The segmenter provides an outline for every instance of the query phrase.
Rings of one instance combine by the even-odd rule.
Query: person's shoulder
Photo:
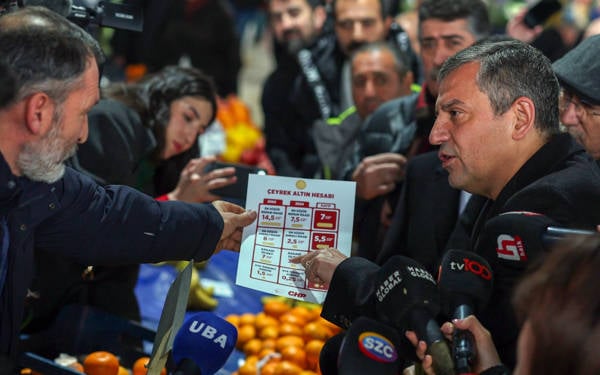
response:
[[[365,121],[364,129],[367,131],[389,131],[392,120],[401,118],[406,124],[410,118],[414,117],[414,113],[419,94],[417,93],[411,93],[411,94],[393,99],[386,102],[379,106]]]

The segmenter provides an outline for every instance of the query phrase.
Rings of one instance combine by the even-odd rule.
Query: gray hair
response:
[[[523,42],[512,40],[511,41],[480,43],[461,51],[446,61],[441,68],[438,79],[441,82],[451,73],[467,63],[476,62],[480,64],[476,80],[479,89],[487,95],[495,115],[500,115],[506,112],[519,97],[527,97],[533,101],[535,109],[535,127],[541,132],[547,135],[559,133],[559,113],[558,106],[559,84],[548,58],[535,48]]]

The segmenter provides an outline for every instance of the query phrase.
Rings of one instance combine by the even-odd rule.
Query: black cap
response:
[[[589,101],[593,104],[600,104],[600,35],[595,35],[584,40],[561,58],[553,63],[553,68],[560,82],[583,99]]]

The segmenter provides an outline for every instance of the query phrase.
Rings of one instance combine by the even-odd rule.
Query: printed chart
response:
[[[327,248],[334,247],[349,256],[351,247],[355,188],[355,182],[303,179],[284,177],[249,175],[246,208],[256,210],[258,214],[257,220],[250,226],[246,227],[244,231],[236,279],[236,284],[269,293],[322,304],[327,290],[327,285],[312,283],[306,280],[303,267],[299,264],[293,264],[289,260],[295,257]]]

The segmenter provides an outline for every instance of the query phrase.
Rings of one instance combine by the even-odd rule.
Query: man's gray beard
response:
[[[51,129],[45,137],[35,142],[25,145],[18,157],[17,164],[23,175],[34,181],[39,181],[48,183],[52,183],[60,179],[64,174],[65,168],[64,161],[76,153],[77,145],[69,146],[65,140],[60,137],[60,125],[58,121],[55,121]]]

